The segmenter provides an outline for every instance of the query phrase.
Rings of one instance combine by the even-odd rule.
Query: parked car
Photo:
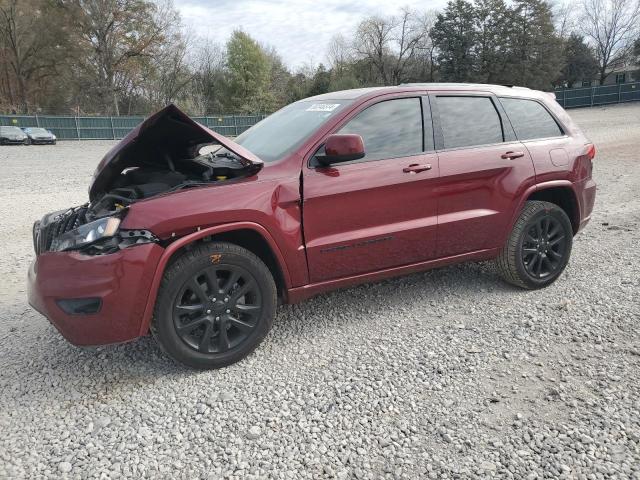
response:
[[[8,145],[13,144],[17,145],[28,144],[28,138],[26,134],[18,127],[12,126],[0,126],[0,145]]]
[[[195,368],[220,368],[242,359],[258,346],[272,325],[278,301],[292,303],[329,290],[466,261],[493,260],[508,283],[527,289],[543,288],[557,280],[569,261],[573,238],[590,219],[596,191],[591,168],[596,149],[549,94],[524,88],[457,84],[420,84],[333,92],[289,104],[231,141],[188,118],[172,105],[146,120],[103,157],[94,174],[87,204],[46,215],[33,226],[36,257],[28,273],[28,300],[74,345],[95,345],[129,341],[151,332],[165,352],[178,361]],[[199,154],[207,144],[210,153]]]
[[[57,137],[50,131],[46,129],[37,127],[28,127],[23,129],[24,133],[28,136],[28,142],[31,144],[50,144],[55,145],[57,141]]]

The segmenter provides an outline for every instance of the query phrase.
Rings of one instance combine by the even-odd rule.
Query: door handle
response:
[[[509,151],[501,155],[502,160],[503,159],[509,159],[511,160],[523,157],[524,156],[524,152],[520,151]]]
[[[412,164],[408,166],[403,168],[403,172],[406,173],[417,173],[433,169],[431,164]]]

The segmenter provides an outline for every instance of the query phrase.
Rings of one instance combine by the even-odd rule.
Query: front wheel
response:
[[[566,213],[558,206],[552,203],[541,201],[528,201],[519,216],[505,245],[502,249],[496,261],[498,269],[505,280],[510,283],[523,288],[534,289],[546,287],[557,279],[566,267],[571,253],[573,236],[572,225]]]
[[[192,368],[205,369],[221,368],[236,362],[250,354],[262,341],[270,329],[276,312],[277,294],[275,282],[268,268],[257,256],[242,247],[224,242],[199,245],[183,254],[167,269],[160,288],[151,327],[152,334],[165,352],[175,360]]]

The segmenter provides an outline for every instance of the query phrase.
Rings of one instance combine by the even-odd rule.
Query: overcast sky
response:
[[[288,66],[294,69],[306,63],[315,64],[326,61],[326,48],[331,37],[337,33],[341,33],[349,39],[360,19],[375,14],[396,14],[403,5],[421,11],[443,7],[447,0],[407,0],[397,3],[392,0],[362,0],[358,1],[340,0],[176,0],[175,5],[181,13],[184,23],[189,27],[194,28],[199,35],[224,44],[234,29],[240,28],[262,43],[274,46]]]

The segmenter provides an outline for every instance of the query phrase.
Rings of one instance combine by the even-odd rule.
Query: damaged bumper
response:
[[[28,274],[28,299],[31,306],[48,318],[66,339],[74,345],[85,346],[125,342],[139,337],[143,315],[156,267],[164,249],[153,242],[125,249],[113,254],[92,256],[74,252],[47,252],[40,255],[32,262]]]

